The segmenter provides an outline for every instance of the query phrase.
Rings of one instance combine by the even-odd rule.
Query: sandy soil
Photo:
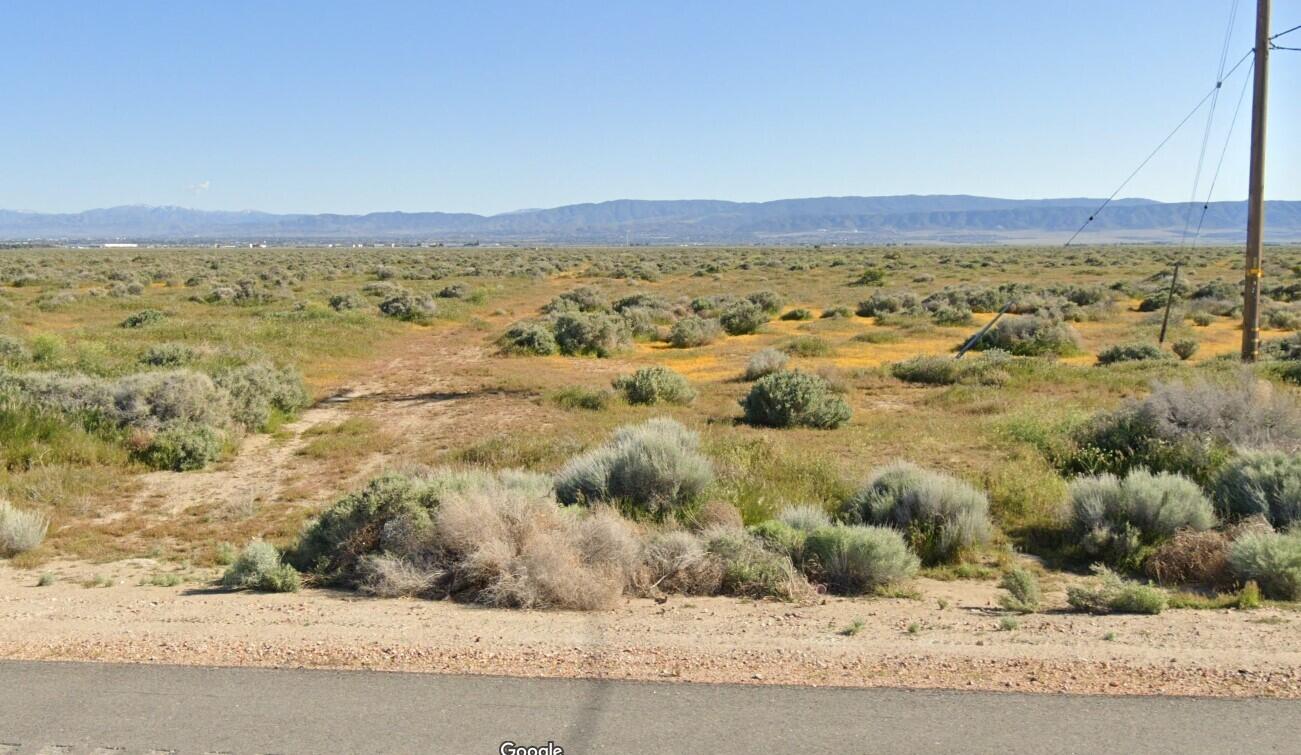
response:
[[[922,599],[826,599],[810,606],[720,598],[673,598],[665,604],[633,598],[614,611],[592,613],[493,610],[444,602],[372,599],[318,589],[287,595],[228,593],[209,586],[215,572],[187,574],[191,582],[177,587],[140,586],[139,580],[160,570],[150,561],[136,559],[99,568],[111,587],[82,587],[86,565],[51,565],[60,578],[53,585],[37,588],[35,573],[0,567],[0,657],[283,667],[324,667],[495,674],[850,686],[889,686],[1091,693],[1301,697],[1301,614],[1273,608],[1257,610],[1169,611],[1158,617],[1120,616],[1093,617],[1055,611],[1020,618],[1017,629],[1001,630],[994,583],[917,580]],[[863,626],[855,634],[844,631],[858,620]],[[1048,597],[1060,607],[1060,592]]]

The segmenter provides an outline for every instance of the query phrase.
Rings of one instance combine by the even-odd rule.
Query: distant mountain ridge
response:
[[[280,242],[415,241],[541,243],[884,243],[1061,243],[1102,203],[1096,198],[1014,200],[964,195],[904,195],[872,197],[830,197],[752,202],[713,200],[616,200],[490,215],[434,212],[380,212],[361,215],[325,214],[276,214],[253,211],[205,211],[177,207],[123,206],[60,214],[0,210],[0,239],[11,241],[126,241],[159,242],[265,241]],[[1200,204],[1166,203],[1143,199],[1123,199],[1112,202],[1079,237],[1078,242],[1179,242],[1189,221],[1194,229],[1203,209]],[[1201,235],[1208,241],[1237,243],[1245,234],[1246,202],[1214,202],[1207,207]],[[1301,201],[1267,202],[1266,235],[1268,241],[1301,241]]]

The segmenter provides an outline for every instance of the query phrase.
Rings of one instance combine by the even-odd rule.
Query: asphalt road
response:
[[[543,746],[552,741],[566,753],[762,753],[1031,752],[1036,753],[1161,752],[1298,752],[1301,703],[1272,700],[1051,696],[966,692],[824,689],[766,686],[707,685],[306,670],[227,669],[103,664],[0,662],[0,753],[157,753],[161,752],[300,753],[500,753],[503,741]]]

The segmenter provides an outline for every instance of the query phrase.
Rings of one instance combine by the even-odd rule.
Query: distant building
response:
[[[104,248],[138,248],[140,244],[136,243],[105,243],[101,245]]]

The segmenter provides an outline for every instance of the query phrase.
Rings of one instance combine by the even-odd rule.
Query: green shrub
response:
[[[949,356],[917,356],[891,366],[891,375],[906,382],[933,385],[972,384],[987,385],[1000,385],[1010,378],[1004,368],[1008,360],[1004,352],[990,351],[977,358],[959,360]]]
[[[378,309],[384,316],[404,321],[418,323],[426,323],[430,321],[436,312],[437,306],[431,297],[403,290],[379,302]]]
[[[1215,501],[1225,516],[1239,518],[1262,515],[1277,529],[1284,529],[1301,520],[1301,455],[1279,451],[1243,451],[1226,465],[1219,477],[1214,488]]]
[[[821,507],[808,504],[785,507],[778,515],[777,520],[784,524],[793,528],[807,533],[832,524],[830,517]]]
[[[753,381],[768,375],[784,370],[789,360],[788,355],[784,352],[776,349],[768,348],[757,352],[748,359],[744,375],[744,380]]]
[[[1201,327],[1207,327],[1213,322],[1214,316],[1212,313],[1204,311],[1196,311],[1191,314],[1191,319],[1196,326]]]
[[[805,358],[824,357],[829,356],[835,351],[825,339],[815,336],[800,336],[789,341],[782,346],[782,350],[791,355]]]
[[[1301,530],[1294,530],[1284,533],[1248,532],[1230,544],[1229,562],[1232,573],[1240,581],[1255,581],[1265,596],[1273,599],[1293,601],[1301,600]]]
[[[783,304],[783,300],[781,296],[775,292],[767,290],[752,293],[747,296],[746,300],[757,306],[764,312],[770,316],[774,315],[779,312]]]
[[[757,538],[770,550],[787,555],[798,567],[803,561],[805,544],[809,531],[794,527],[785,522],[773,519],[763,521],[751,526],[748,531]]]
[[[557,353],[558,347],[552,332],[545,324],[537,322],[520,322],[510,327],[498,340],[498,344],[504,353],[519,355],[536,355],[545,356]]]
[[[191,347],[182,343],[161,343],[149,346],[143,353],[139,359],[140,363],[158,367],[177,367],[185,365],[197,359],[198,353]]]
[[[222,578],[223,586],[233,589],[249,589],[270,592],[296,592],[300,589],[301,581],[298,572],[291,566],[281,562],[280,552],[273,546],[261,540],[254,540],[248,544],[235,561],[225,572]]]
[[[961,552],[986,545],[992,536],[992,526],[988,517],[988,500],[984,494],[962,481],[945,474],[924,469],[905,462],[898,462],[874,471],[870,482],[845,502],[843,509],[844,520],[855,523],[887,525],[903,531],[914,551],[928,564],[950,562],[958,558]]]
[[[749,301],[740,301],[731,304],[724,308],[719,316],[719,321],[723,329],[730,335],[741,335],[753,333],[770,319],[770,315],[760,306]]]
[[[676,321],[670,331],[667,341],[675,348],[691,348],[706,345],[717,340],[722,335],[722,328],[717,320],[691,315]]]
[[[294,549],[288,553],[288,560],[302,571],[311,572],[327,584],[357,585],[359,562],[365,556],[390,552],[405,556],[419,552],[430,536],[433,524],[432,515],[449,495],[488,490],[517,490],[534,497],[546,496],[550,492],[551,480],[546,476],[508,470],[497,472],[478,470],[459,471],[446,469],[405,473],[390,472],[371,480],[361,489],[341,497],[303,530]]]
[[[1000,605],[1007,610],[1019,613],[1034,613],[1039,609],[1041,601],[1041,591],[1038,580],[1033,573],[1023,567],[1014,567],[1003,574],[1000,587],[1008,592],[1000,598]]]
[[[1136,468],[1122,479],[1110,474],[1075,479],[1068,487],[1074,531],[1084,551],[1111,564],[1133,569],[1139,566],[1148,548],[1169,538],[1182,528],[1199,531],[1213,527],[1216,522],[1212,506],[1198,486],[1189,479],[1170,473],[1152,473]]]
[[[971,348],[978,351],[996,348],[1017,356],[1045,356],[1052,355],[1065,356],[1078,353],[1080,349],[1079,336],[1071,326],[1059,320],[1045,317],[1012,315],[1004,317]]]
[[[921,303],[917,296],[909,292],[875,292],[867,299],[859,302],[856,307],[855,312],[860,317],[871,317],[898,313],[915,312],[920,310]]]
[[[1091,584],[1084,586],[1070,586],[1067,591],[1067,603],[1077,611],[1098,614],[1118,613],[1159,614],[1168,606],[1168,596],[1163,590],[1125,579],[1106,567],[1094,566],[1094,577]]]
[[[609,357],[632,346],[632,335],[628,324],[619,316],[601,313],[579,313],[564,313],[555,319],[554,328],[555,341],[561,353],[568,355],[593,355],[604,358]]]
[[[716,527],[703,533],[708,552],[719,560],[722,568],[721,589],[725,594],[743,597],[760,598],[770,597],[788,600],[804,599],[811,594],[807,581],[787,556],[764,547],[761,541],[743,530]]]
[[[867,268],[850,284],[856,286],[879,286],[883,285],[886,277],[885,271],[875,268]]]
[[[602,411],[608,406],[611,395],[609,391],[592,389],[576,386],[561,389],[552,395],[552,400],[556,405],[566,409],[583,409],[593,411]]]
[[[971,309],[943,306],[936,309],[932,312],[932,318],[937,325],[946,326],[965,326],[973,324],[974,320]]]
[[[185,471],[201,469],[219,457],[225,441],[218,431],[207,425],[191,423],[175,423],[166,427],[154,435],[147,445],[137,453],[137,457],[146,464],[156,469],[176,471]]]
[[[49,527],[49,517],[37,512],[21,510],[15,507],[7,500],[0,498],[0,558],[10,557],[36,548],[43,540]]]
[[[781,320],[786,321],[806,321],[814,319],[812,311],[807,308],[800,307],[792,309],[781,315]]]
[[[1245,372],[1236,382],[1155,383],[1149,396],[1113,412],[1099,414],[1073,435],[1073,449],[1056,460],[1063,471],[1077,473],[1113,472],[1119,475],[1137,467],[1184,474],[1204,485],[1212,485],[1218,470],[1237,447],[1268,448],[1291,451],[1301,447],[1301,412],[1294,398]]]
[[[1169,359],[1169,355],[1154,344],[1142,343],[1134,343],[1111,346],[1098,353],[1097,364],[1106,365],[1123,362],[1142,361],[1159,361]]]
[[[357,309],[365,306],[365,301],[360,297],[353,293],[342,293],[331,296],[328,302],[331,309],[338,312]]]
[[[824,309],[819,317],[822,319],[847,319],[853,316],[853,310],[846,306],[831,306]]]
[[[4,335],[0,335],[0,364],[5,363],[12,364],[24,362],[31,358],[31,353],[20,339],[12,336]]]
[[[584,313],[596,313],[609,312],[611,308],[610,303],[603,293],[594,288],[585,286],[560,294],[542,308],[544,312],[550,314],[560,314],[577,312]]]
[[[216,385],[228,394],[231,417],[247,430],[260,430],[266,428],[275,410],[285,415],[293,415],[308,406],[310,399],[301,375],[295,368],[277,368],[264,362],[235,368],[218,374],[215,379]]]
[[[905,579],[915,574],[918,568],[918,559],[908,549],[900,533],[886,527],[834,525],[817,529],[807,535],[803,544],[804,558],[810,569],[835,592],[846,594],[863,594]]]
[[[160,322],[166,318],[164,313],[155,309],[147,309],[134,313],[122,321],[121,327],[131,329],[143,327]]]
[[[1181,339],[1173,342],[1172,347],[1173,352],[1180,360],[1185,361],[1191,358],[1199,350],[1199,345],[1197,341],[1192,339]]]
[[[745,421],[753,425],[783,428],[797,426],[825,429],[831,429],[841,426],[851,418],[852,411],[848,404],[834,392],[824,378],[796,371],[772,373],[758,380],[741,402]]]
[[[652,405],[662,403],[684,405],[692,402],[696,395],[685,377],[666,367],[660,366],[652,366],[639,369],[630,375],[621,376],[613,381],[613,387],[624,395],[627,401],[632,404]]]
[[[661,516],[682,509],[696,501],[713,479],[712,464],[700,453],[698,436],[670,418],[655,418],[644,423],[620,427],[607,443],[573,458],[556,474],[555,485],[558,499],[565,504],[608,502],[623,504],[635,512]]]

